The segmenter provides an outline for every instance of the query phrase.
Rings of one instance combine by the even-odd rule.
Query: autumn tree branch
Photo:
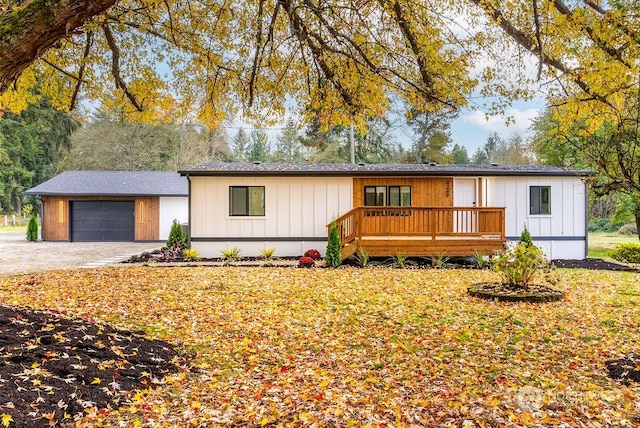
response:
[[[116,0],[51,0],[46,2],[34,1],[26,2],[14,10],[3,13],[0,22],[0,93],[4,92],[9,86],[15,82],[23,71],[47,50],[55,45],[62,39],[67,37],[81,27],[94,16],[99,15],[115,4]]]
[[[112,66],[111,71],[115,81],[116,87],[122,90],[134,107],[139,111],[144,111],[143,107],[139,102],[135,95],[131,93],[126,83],[120,73],[120,51],[113,34],[108,24],[103,22],[102,27],[108,45],[112,54]]]

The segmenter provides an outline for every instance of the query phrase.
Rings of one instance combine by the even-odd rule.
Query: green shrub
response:
[[[238,247],[231,247],[233,248],[228,248],[221,250],[222,257],[220,258],[225,262],[232,262],[241,260],[241,249]]]
[[[473,255],[473,262],[475,267],[479,269],[483,269],[485,267],[489,265],[489,257],[485,252],[474,250]]]
[[[366,267],[369,263],[370,259],[370,255],[369,254],[364,247],[358,247],[357,249],[356,258],[358,262],[361,266]]]
[[[325,257],[325,261],[328,267],[335,267],[340,266],[342,262],[341,245],[340,238],[337,226],[335,222],[332,222],[329,228],[328,242]]]
[[[38,241],[38,225],[36,217],[33,214],[30,218],[27,229],[26,239],[30,242],[34,242]]]
[[[445,267],[450,258],[444,254],[439,254],[432,258],[432,261],[435,267],[441,268]]]
[[[265,260],[271,260],[273,257],[275,253],[276,249],[274,248],[264,248],[260,250],[260,257]]]
[[[174,219],[171,227],[167,242],[166,243],[166,247],[172,247],[176,245],[180,246],[182,248],[186,248],[188,241],[188,235],[183,235],[181,226],[176,219]]]
[[[183,252],[183,257],[185,261],[197,261],[201,259],[201,257],[198,251],[194,249],[184,249]]]
[[[609,252],[610,256],[616,260],[623,262],[630,263],[640,263],[640,243],[626,243],[622,244],[617,244],[614,249]]]
[[[520,237],[519,240],[520,243],[524,243],[529,246],[534,246],[531,235],[526,226],[525,226],[523,231],[522,232]]]
[[[396,254],[396,256],[392,257],[393,263],[399,267],[402,268],[406,267],[407,263],[408,257],[402,253],[398,251]]]
[[[543,252],[540,248],[534,245],[529,245],[524,242],[519,242],[518,244],[497,253],[491,260],[491,269],[502,277],[503,283],[525,289],[530,285],[535,274],[542,269],[548,268],[550,264]]]

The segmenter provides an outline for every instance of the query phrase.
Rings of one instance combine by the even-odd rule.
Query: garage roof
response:
[[[24,192],[27,195],[59,195],[82,196],[188,196],[188,180],[175,172],[141,171],[66,171]]]

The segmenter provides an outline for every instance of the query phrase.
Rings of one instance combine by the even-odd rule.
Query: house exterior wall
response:
[[[487,179],[487,201],[490,206],[506,206],[505,217],[506,217],[505,232],[508,240],[517,240],[525,226],[530,232],[536,245],[540,246],[551,259],[583,259],[587,253],[587,218],[586,207],[587,189],[585,183],[578,177],[535,177],[495,177]],[[550,186],[550,214],[538,215],[530,214],[529,206],[530,186]]]
[[[174,219],[178,221],[178,223],[183,224],[188,223],[189,215],[188,197],[159,197],[159,240],[167,240],[169,236],[170,230]]]
[[[155,241],[159,240],[159,209],[160,205],[158,197],[79,196],[48,196],[44,195],[41,197],[43,204],[43,210],[42,214],[43,220],[42,235],[42,239],[46,241],[70,241],[70,234],[69,236],[70,229],[69,223],[70,217],[70,202],[80,200],[125,200],[134,201],[135,211],[135,224],[134,228],[136,241]]]
[[[219,257],[222,249],[238,246],[242,251],[243,256],[258,256],[263,248],[277,248],[276,256],[300,256],[306,249],[315,248],[322,252],[326,249],[327,230],[326,225],[339,216],[352,208],[353,198],[353,180],[349,177],[207,177],[190,177],[190,225],[191,245],[204,257]],[[229,186],[265,186],[265,216],[229,216]]]

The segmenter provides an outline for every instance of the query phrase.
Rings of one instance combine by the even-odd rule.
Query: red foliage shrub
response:
[[[306,256],[304,256],[299,259],[299,266],[302,267],[312,267],[314,264],[314,260],[310,257]]]
[[[318,260],[321,259],[321,255],[319,251],[315,249],[309,249],[304,253],[304,257],[308,257],[314,260]]]

